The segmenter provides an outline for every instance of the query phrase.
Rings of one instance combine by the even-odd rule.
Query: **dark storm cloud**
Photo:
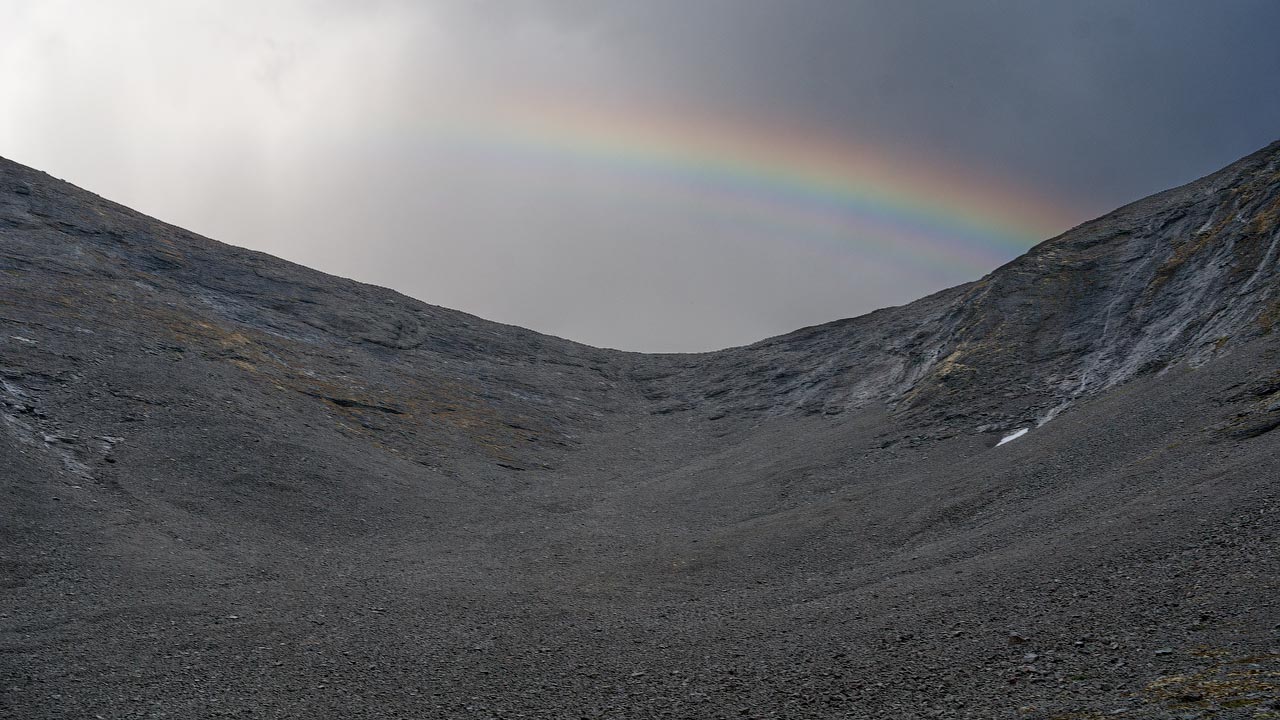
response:
[[[706,0],[694,3],[662,2],[632,3],[605,18],[599,2],[583,29],[608,35],[608,43],[619,55],[647,59],[648,76],[665,91],[715,102],[743,113],[783,113],[897,143],[911,143],[964,160],[988,162],[1083,200],[1097,211],[1207,172],[1280,136],[1280,51],[1273,39],[1280,24],[1280,4],[1268,1],[1207,3],[1098,0],[1064,3],[1014,1],[928,2],[766,2],[759,0]],[[557,14],[563,22],[574,22],[574,14]]]
[[[194,230],[460,309],[593,343],[639,349],[700,349],[733,344],[899,302],[971,277],[969,269],[929,274],[907,265],[877,265],[854,252],[798,251],[790,241],[692,216],[673,200],[563,167],[516,168],[481,162],[432,143],[426,120],[484,107],[494,98],[548,97],[644,114],[648,108],[713,114],[719,123],[814,129],[1008,180],[1086,217],[1208,172],[1280,136],[1280,53],[1273,42],[1280,6],[1272,2],[890,2],[718,0],[439,2],[120,3],[0,1],[0,87],[9,105],[0,119],[0,152]]]

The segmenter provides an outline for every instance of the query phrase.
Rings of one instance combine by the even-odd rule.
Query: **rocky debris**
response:
[[[1146,199],[1048,241],[983,279],[906,305],[711,354],[650,356],[601,350],[472,317],[198,237],[8,161],[0,161],[0,410],[0,715],[27,718],[140,717],[1215,718],[1276,716],[1280,575],[1275,416],[1280,410],[1276,215],[1279,144],[1196,183]]]

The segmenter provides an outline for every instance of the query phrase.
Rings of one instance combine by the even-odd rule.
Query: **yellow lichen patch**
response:
[[[239,347],[246,346],[251,344],[250,340],[240,332],[233,331],[218,339],[220,343],[223,347]]]
[[[1267,699],[1280,696],[1280,654],[1274,653],[1232,658],[1227,650],[1212,648],[1199,648],[1190,654],[1211,663],[1194,673],[1170,675],[1155,679],[1130,697],[1147,707],[1135,709],[1135,716],[1144,716],[1156,707],[1177,711],[1213,711],[1217,709],[1250,708],[1261,705]],[[1053,720],[1088,720],[1105,717],[1105,713],[1094,711],[1085,711],[1055,715]],[[1273,718],[1280,715],[1271,710],[1259,707],[1254,713],[1253,718]]]
[[[1276,195],[1278,196],[1265,208],[1258,212],[1248,226],[1248,231],[1253,234],[1264,235],[1268,234],[1280,226],[1280,195]]]
[[[1280,299],[1279,297],[1262,310],[1256,321],[1263,332],[1269,334],[1280,320]]]
[[[241,332],[179,314],[171,314],[163,319],[164,325],[176,339],[199,346],[216,346],[224,349],[249,346],[253,343]],[[163,314],[157,311],[157,315]]]
[[[1207,231],[1198,234],[1175,246],[1173,254],[1157,268],[1150,290],[1155,291],[1162,286],[1192,257],[1219,238],[1233,217],[1233,213],[1225,213],[1222,219]]]
[[[1280,660],[1280,654],[1267,654],[1214,663],[1195,674],[1168,676],[1154,681],[1145,688],[1144,694],[1155,700],[1177,707],[1193,708],[1214,705],[1221,707],[1243,707],[1261,702],[1260,697],[1273,697],[1280,693],[1280,670],[1268,669],[1265,665],[1275,666]],[[1245,664],[1255,666],[1244,668]],[[1221,656],[1209,656],[1217,659]]]
[[[959,370],[971,369],[958,360],[963,356],[964,349],[962,347],[956,349],[940,362],[934,373],[939,376],[946,376]]]
[[[226,361],[247,372],[260,373],[263,366],[279,366],[264,349],[261,344],[238,330],[232,330],[208,323],[183,317],[169,319],[164,325],[178,341],[199,347],[215,350],[220,359]]]
[[[1147,691],[1161,691],[1173,686],[1180,686],[1192,680],[1194,676],[1182,675],[1173,675],[1159,678],[1148,684]]]

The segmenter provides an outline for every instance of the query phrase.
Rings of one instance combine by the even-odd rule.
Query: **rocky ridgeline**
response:
[[[253,252],[230,247],[160,223],[6,160],[0,202],[8,303],[127,332],[182,351],[189,346],[338,407],[379,412],[478,415],[473,424],[503,435],[525,428],[565,443],[603,414],[690,414],[712,422],[729,415],[839,414],[875,403],[889,406],[929,434],[994,431],[1045,422],[1081,397],[1183,361],[1196,365],[1272,329],[1280,317],[1276,259],[1280,245],[1280,142],[1202,180],[1141,200],[1041,244],[980,280],[905,305],[798,331],[745,347],[700,354],[651,356],[595,349],[415,301],[391,291],[335,278]],[[49,308],[42,268],[76,278],[59,290],[62,305]],[[348,351],[369,359],[353,385],[340,354]],[[154,317],[134,318],[138,306]],[[131,316],[112,317],[118,307]]]

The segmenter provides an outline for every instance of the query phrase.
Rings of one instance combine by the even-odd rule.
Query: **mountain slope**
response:
[[[727,394],[732,398],[743,376],[759,381],[742,389],[743,404],[777,412],[789,409],[832,413],[878,400],[914,408],[966,412],[1004,427],[1018,421],[1042,421],[1081,396],[1116,385],[1143,371],[1157,371],[1183,361],[1199,364],[1231,346],[1269,332],[1280,315],[1276,281],[1280,210],[1279,142],[1197,182],[1144,199],[1045,242],[985,278],[900,308],[802,331],[741,350],[711,354],[694,372],[724,378],[695,398],[698,405]],[[1011,392],[1019,397],[1013,408],[981,397]],[[781,376],[776,388],[763,381]]]
[[[1193,184],[1153,196],[1048,241],[982,279],[906,305],[711,354],[656,356],[601,350],[476,318],[195,236],[13,163],[0,160],[0,460],[6,516],[0,528],[0,709],[15,717],[828,717],[1083,717],[1120,710],[1130,717],[1264,717],[1276,710],[1280,580],[1276,544],[1280,374],[1273,323],[1280,317],[1280,143]],[[1018,427],[1032,432],[995,448]]]

